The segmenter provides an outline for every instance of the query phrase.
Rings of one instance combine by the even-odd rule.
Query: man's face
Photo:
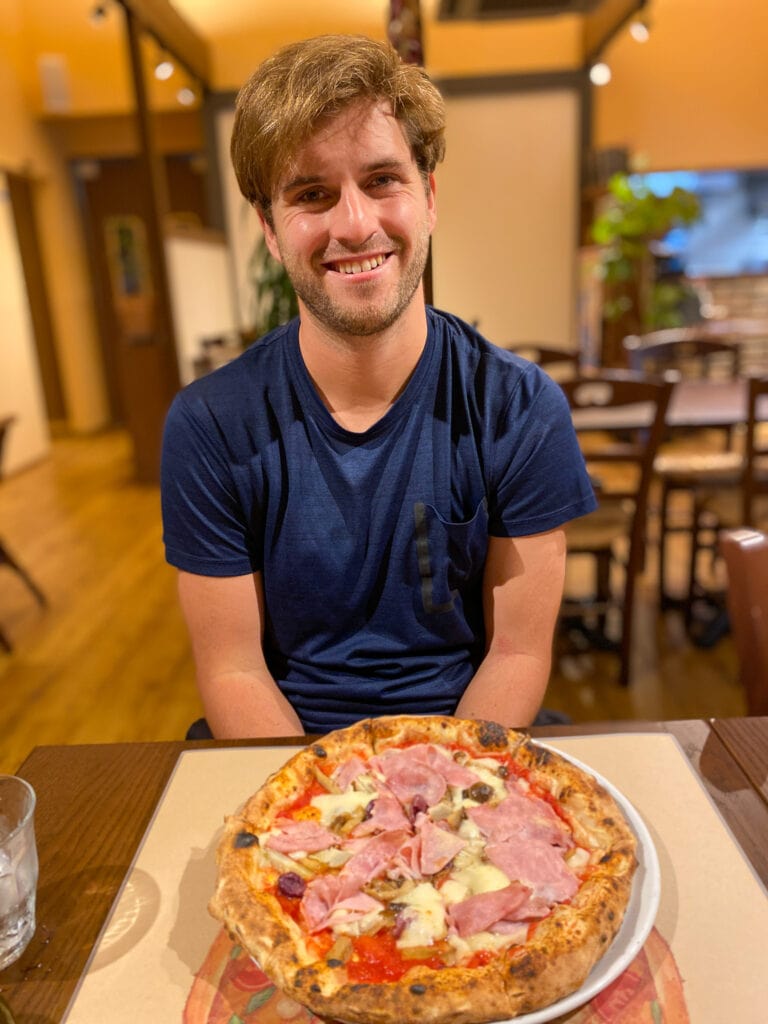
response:
[[[385,105],[357,104],[325,125],[297,152],[296,159],[279,184],[272,206],[272,226],[262,221],[271,253],[283,263],[298,296],[302,314],[334,333],[347,336],[369,336],[390,327],[422,295],[419,289],[428,253],[429,238],[435,222],[434,179],[425,182],[414,161],[402,129]]]

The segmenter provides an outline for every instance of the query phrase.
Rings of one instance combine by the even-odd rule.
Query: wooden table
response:
[[[0,993],[13,1010],[17,1024],[39,1024],[60,1021],[181,751],[216,746],[253,745],[252,741],[221,743],[209,741],[36,747],[17,772],[31,783],[38,793],[36,822],[40,862],[37,932],[22,958],[0,974]],[[629,722],[532,729],[534,735],[552,737],[606,732],[659,731],[674,734],[764,884],[768,884],[768,719],[763,718],[655,723]],[[285,745],[296,745],[296,739],[285,739]]]

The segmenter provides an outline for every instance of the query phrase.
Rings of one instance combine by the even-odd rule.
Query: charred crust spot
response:
[[[327,752],[323,746],[319,744],[312,745],[312,751],[316,757],[323,759],[327,757]]]
[[[534,977],[536,973],[535,967],[532,959],[530,955],[525,955],[521,958],[516,960],[510,965],[509,970],[511,976],[526,979]]]
[[[531,744],[530,749],[533,754],[535,761],[538,766],[546,766],[554,759],[552,752],[544,748]]]
[[[310,986],[310,990],[314,993],[318,993],[322,991],[321,987],[318,983],[314,983]]]
[[[608,920],[610,921],[614,921],[615,917],[615,913],[613,910],[609,910],[607,916]]]
[[[233,844],[234,848],[247,848],[258,844],[258,837],[250,832],[244,831],[240,831],[235,837]]]
[[[611,817],[607,817],[602,820],[603,825],[610,828],[615,826],[615,820]]]
[[[609,851],[602,857],[600,859],[599,863],[606,864],[610,862],[613,858],[613,852]]]
[[[423,995],[426,993],[427,989],[425,985],[416,983],[410,986],[410,992],[415,995]]]
[[[481,720],[477,722],[478,730],[478,741],[483,748],[502,748],[506,746],[508,737],[506,728],[498,723],[490,721]]]
[[[351,991],[356,992],[362,991],[366,990],[369,986],[363,983],[359,983],[351,986]]]
[[[600,942],[601,944],[605,944],[608,940],[608,936],[604,934],[600,934]]]
[[[337,958],[332,958],[325,961],[327,966],[331,968],[338,968],[343,965],[343,961]]]

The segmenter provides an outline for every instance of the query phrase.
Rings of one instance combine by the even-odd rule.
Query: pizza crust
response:
[[[492,723],[441,717],[395,716],[364,721],[329,735],[298,752],[249,799],[240,813],[227,819],[217,853],[218,883],[209,907],[282,990],[318,1015],[353,1024],[411,1024],[475,1024],[512,1018],[544,1007],[577,990],[618,933],[630,895],[636,863],[636,840],[614,799],[595,779],[555,752],[535,744],[528,736]],[[510,753],[526,773],[526,778],[556,799],[578,845],[590,850],[590,866],[571,901],[557,904],[547,917],[537,922],[525,944],[508,947],[483,966],[413,967],[397,982],[355,983],[349,979],[345,964],[330,965],[317,956],[299,924],[284,912],[272,890],[281,871],[263,854],[258,837],[316,781],[316,768],[333,766],[355,755],[367,760],[372,754],[420,743],[431,743],[480,758],[490,753]]]

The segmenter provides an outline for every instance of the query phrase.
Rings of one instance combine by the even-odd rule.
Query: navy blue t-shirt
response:
[[[460,320],[429,308],[427,345],[405,389],[385,415],[364,433],[349,432],[334,420],[319,397],[299,353],[298,320],[276,330],[227,365],[186,387],[175,399],[167,419],[162,459],[162,500],[166,557],[172,565],[194,574],[223,577],[261,571],[265,597],[265,655],[271,672],[309,732],[325,732],[370,715],[397,713],[452,714],[484,653],[481,589],[488,536],[524,536],[547,531],[594,509],[595,501],[561,388],[536,366],[494,346]]]

